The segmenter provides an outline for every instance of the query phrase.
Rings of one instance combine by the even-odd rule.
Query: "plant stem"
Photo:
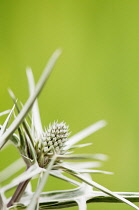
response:
[[[14,203],[19,201],[25,190],[28,184],[31,179],[29,179],[25,181],[20,183],[16,189],[15,193],[14,194],[11,199],[7,205],[7,207],[9,207],[13,206]]]

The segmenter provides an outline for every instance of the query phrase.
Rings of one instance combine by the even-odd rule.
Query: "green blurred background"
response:
[[[94,180],[108,188],[114,191],[139,191],[138,175],[139,171],[139,156],[138,152],[139,142],[139,42],[139,1],[135,0],[118,0],[114,1],[108,0],[68,0],[49,1],[47,0],[0,0],[0,102],[0,112],[12,107],[12,102],[7,91],[7,87],[11,87],[19,99],[25,102],[28,96],[28,90],[25,70],[27,66],[31,66],[37,81],[48,59],[55,49],[62,48],[63,52],[52,74],[39,99],[43,124],[46,125],[54,120],[65,121],[70,125],[70,129],[73,134],[99,120],[104,119],[108,122],[108,126],[84,140],[83,143],[92,141],[94,146],[78,150],[77,152],[88,152],[109,154],[110,159],[102,165],[104,166],[100,169],[112,171],[116,174],[112,176],[104,175],[95,175]],[[5,167],[19,156],[17,152],[13,147],[9,147],[0,153],[0,165],[1,169]],[[132,209],[124,204],[89,204],[88,209],[108,209]],[[57,183],[50,179],[48,188],[49,190],[60,189],[61,183]]]

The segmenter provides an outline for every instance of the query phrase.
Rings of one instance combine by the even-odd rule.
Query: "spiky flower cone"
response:
[[[65,122],[57,123],[59,122],[54,122],[53,124],[48,126],[48,129],[43,133],[41,141],[40,140],[37,146],[38,160],[39,165],[42,167],[46,167],[50,160],[49,160],[51,156],[55,153],[59,155],[61,155],[65,153],[64,148],[66,142],[69,135],[69,131],[68,127]]]

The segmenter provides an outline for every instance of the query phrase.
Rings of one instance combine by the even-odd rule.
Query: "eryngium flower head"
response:
[[[58,154],[63,154],[64,152],[63,148],[64,148],[66,140],[67,142],[67,138],[69,135],[68,131],[68,127],[65,122],[57,123],[59,122],[55,122],[51,125],[49,125],[48,129],[46,131],[43,136],[44,153],[46,154],[48,153],[52,153],[54,152]]]
[[[68,130],[69,131],[68,127],[65,122],[57,123],[59,122],[54,122],[52,125],[50,124],[43,134],[41,139],[36,146],[38,159],[38,162],[41,167],[46,167],[50,160],[50,158],[54,153],[59,155],[63,155],[65,153],[64,148],[66,143],[68,139],[69,134]]]

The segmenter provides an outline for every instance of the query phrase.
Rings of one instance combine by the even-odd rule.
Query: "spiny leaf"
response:
[[[121,201],[129,205],[138,210],[139,210],[139,207],[138,207],[134,204],[129,201],[121,196],[113,192],[97,183],[92,180],[90,180],[84,177],[83,175],[71,173],[71,171],[69,171],[67,172],[74,176],[80,180],[93,187],[94,187],[99,190],[111,196],[116,198]]]
[[[80,187],[74,189],[66,190],[53,191],[47,192],[42,192],[40,195],[40,203],[46,202],[50,203],[55,202],[66,201],[70,200],[69,201],[75,200],[83,196],[88,196],[89,193],[92,192],[92,191],[89,185],[87,185],[84,183],[83,182],[80,186]],[[26,196],[26,195],[21,198],[21,203],[25,204],[23,205],[27,205],[29,204],[31,199],[32,199],[32,195],[33,193],[28,196]]]
[[[87,203],[119,203],[123,202],[121,200],[117,200],[117,198],[110,196],[102,192],[98,191],[84,190],[84,185],[82,184],[81,186],[75,189],[59,191],[56,191],[44,192],[40,194],[40,199],[39,203],[40,207],[39,210],[52,209],[59,209],[66,208],[74,206],[77,206],[77,202],[74,200],[78,197],[75,196],[82,196],[86,197]],[[125,192],[114,192],[117,194],[127,199],[132,202],[139,202],[139,193]],[[16,210],[20,210],[19,206],[21,207],[22,205],[22,209],[25,209],[28,204],[29,204],[33,194],[30,194],[22,197],[21,202],[22,204],[15,205],[16,208],[17,206]],[[15,209],[13,208],[12,208],[10,209]],[[84,193],[87,192],[86,194]]]

